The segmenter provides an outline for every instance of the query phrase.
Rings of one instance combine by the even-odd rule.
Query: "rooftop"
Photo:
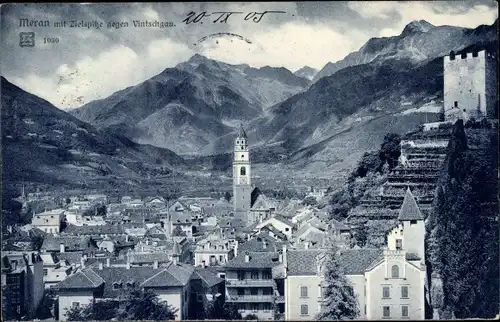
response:
[[[279,259],[279,254],[276,252],[239,252],[238,256],[233,259],[224,266],[231,269],[240,268],[271,268],[275,266],[280,264]],[[248,262],[245,260],[248,253],[249,258]]]
[[[424,219],[422,214],[410,189],[411,188],[407,188],[403,203],[400,209],[398,220],[403,221],[418,220],[422,220]]]

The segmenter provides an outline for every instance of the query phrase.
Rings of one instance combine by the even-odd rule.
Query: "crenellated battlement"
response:
[[[455,61],[459,62],[462,60],[468,60],[478,58],[482,58],[486,57],[486,50],[481,50],[483,51],[475,52],[470,52],[456,53],[452,50],[449,55],[444,56],[444,61],[447,62]]]

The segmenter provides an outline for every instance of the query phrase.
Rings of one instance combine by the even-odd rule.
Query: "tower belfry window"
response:
[[[454,101],[454,107],[457,108],[458,108],[458,101]]]
[[[240,175],[246,175],[246,168],[245,167],[241,167],[240,170]]]

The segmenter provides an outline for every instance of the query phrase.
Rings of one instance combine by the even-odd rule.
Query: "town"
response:
[[[425,238],[425,220],[433,202],[437,177],[445,158],[451,127],[457,120],[486,119],[491,98],[488,94],[483,66],[496,59],[492,53],[481,51],[454,56],[453,52],[444,58],[444,99],[441,122],[425,123],[400,143],[400,157],[381,189],[354,208],[345,220],[335,220],[321,204],[328,198],[328,187],[311,187],[304,198],[278,198],[267,196],[252,183],[252,161],[250,155],[252,146],[242,126],[234,139],[232,196],[218,198],[184,196],[172,200],[161,196],[142,198],[133,195],[113,196],[97,193],[70,195],[56,202],[58,207],[34,213],[30,224],[22,227],[9,227],[12,236],[2,244],[2,285],[9,288],[8,301],[22,317],[34,318],[48,295],[53,301],[50,311],[54,319],[68,321],[68,311],[96,302],[115,301],[126,291],[136,288],[148,289],[175,309],[175,320],[219,319],[203,310],[209,303],[232,310],[243,319],[274,320],[314,320],[321,311],[326,287],[324,274],[329,247],[335,245],[337,259],[343,273],[352,285],[359,307],[359,319],[425,319],[429,298]],[[34,201],[51,199],[50,194],[28,191],[24,187],[18,200],[26,207]],[[359,225],[371,225],[368,247],[357,246],[354,232]],[[475,86],[478,70],[483,70],[483,86]],[[454,82],[463,69],[469,72],[460,75],[461,82]]]

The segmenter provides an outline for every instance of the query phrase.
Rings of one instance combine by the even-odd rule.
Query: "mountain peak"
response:
[[[431,29],[435,27],[435,26],[428,22],[424,20],[415,20],[406,25],[402,33],[403,36],[413,33],[421,32],[422,33],[428,32]]]
[[[210,59],[200,54],[197,53],[191,57],[187,62],[196,63],[204,62],[210,60]]]

